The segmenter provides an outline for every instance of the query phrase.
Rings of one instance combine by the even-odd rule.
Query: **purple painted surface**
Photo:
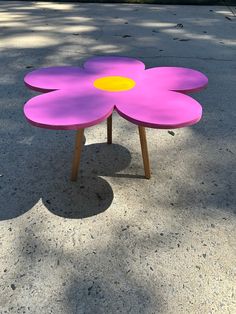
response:
[[[136,124],[154,128],[176,128],[191,125],[201,120],[202,110],[201,105],[185,93],[197,91],[207,86],[208,81],[205,75],[195,70],[185,68],[167,67],[158,67],[146,70],[144,64],[139,60],[121,57],[97,57],[89,59],[82,68],[76,67],[56,67],[39,69],[26,75],[25,84],[31,89],[45,93],[31,99],[25,104],[24,111],[27,120],[34,125],[41,127],[53,129],[76,129],[85,128],[99,123],[108,117],[115,110],[126,119]],[[113,92],[100,90],[94,87],[94,80],[108,76],[120,76],[132,79],[136,84],[134,88],[126,91]]]

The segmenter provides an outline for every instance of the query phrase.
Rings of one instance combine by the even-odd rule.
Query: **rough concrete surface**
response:
[[[0,1],[0,224],[0,313],[28,313],[32,314],[57,313],[69,314],[138,313],[152,314],[201,313],[236,313],[236,238],[235,139],[236,33],[234,7],[129,5],[121,4],[113,5]],[[148,67],[169,65],[196,68],[209,76],[209,88],[193,96],[202,103],[204,110],[203,120],[195,126],[176,130],[171,134],[166,130],[147,130],[152,172],[151,180],[144,179],[137,127],[116,115],[114,117],[114,145],[106,145],[106,122],[86,130],[81,170],[78,182],[72,183],[69,179],[75,132],[43,130],[27,124],[22,112],[23,103],[35,94],[24,87],[23,76],[34,68],[56,65],[81,65],[89,56],[106,54],[136,57],[144,61]]]

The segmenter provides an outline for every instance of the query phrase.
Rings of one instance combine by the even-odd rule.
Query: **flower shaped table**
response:
[[[79,167],[81,151],[83,140],[84,129],[97,124],[107,119],[107,128],[108,144],[112,144],[112,113],[115,109],[122,117],[131,122],[138,125],[143,159],[145,174],[145,178],[150,178],[150,170],[146,138],[145,127],[162,129],[177,128],[193,125],[201,119],[202,111],[201,105],[194,99],[185,94],[198,91],[207,86],[208,80],[204,74],[192,69],[173,67],[158,67],[146,69],[144,63],[136,59],[123,57],[96,57],[88,60],[82,68],[76,67],[54,67],[38,69],[26,75],[24,81],[28,88],[44,93],[29,100],[24,107],[24,113],[28,121],[35,126],[51,129],[70,130],[77,130],[76,143],[72,169],[71,180],[76,181]]]

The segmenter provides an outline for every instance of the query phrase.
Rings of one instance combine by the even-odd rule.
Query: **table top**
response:
[[[30,99],[24,106],[24,112],[28,121],[35,126],[52,129],[80,129],[95,125],[108,118],[115,109],[121,116],[133,123],[147,127],[158,128],[177,128],[196,124],[202,117],[202,106],[195,100],[186,94],[198,91],[206,87],[208,82],[207,77],[200,72],[192,69],[177,67],[156,67],[145,70],[145,64],[139,60],[125,57],[94,57],[85,62],[83,67],[77,67],[63,66],[38,69],[27,74],[24,79],[26,87],[43,93]]]

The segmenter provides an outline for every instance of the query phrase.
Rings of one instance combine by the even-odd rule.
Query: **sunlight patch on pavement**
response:
[[[7,48],[7,49],[12,48],[25,48],[46,47],[54,45],[59,43],[59,41],[54,37],[48,36],[44,36],[32,34],[24,34],[20,35],[16,35],[11,37],[7,37],[1,40],[0,44],[0,48],[8,47]]]

